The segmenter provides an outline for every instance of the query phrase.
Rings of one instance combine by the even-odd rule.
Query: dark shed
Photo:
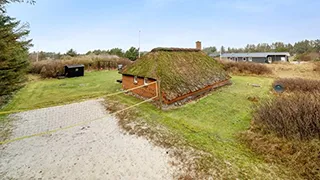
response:
[[[65,68],[65,76],[68,77],[75,77],[84,76],[84,65],[66,65]]]

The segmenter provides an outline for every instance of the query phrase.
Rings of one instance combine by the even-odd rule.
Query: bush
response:
[[[224,66],[224,68],[225,70],[234,74],[250,74],[261,75],[272,74],[272,70],[265,65],[263,64],[254,63],[250,62],[235,62],[224,60],[220,61]]]
[[[293,171],[293,179],[320,179],[320,160],[319,156],[320,152],[320,92],[314,92],[312,93],[296,93],[286,94],[279,96],[274,99],[261,104],[256,110],[254,114],[254,118],[249,131],[240,134],[240,138],[254,151],[262,155],[267,162],[274,163],[274,162],[279,163]]]
[[[273,86],[278,85],[282,85],[285,89],[286,92],[292,92],[299,91],[308,92],[312,92],[316,91],[320,92],[320,80],[316,80],[299,78],[282,78],[274,81]]]
[[[280,96],[272,100],[270,100],[260,105],[257,109],[254,115],[254,124],[261,128],[261,129],[267,133],[271,132],[276,134],[277,136],[282,137],[289,139],[303,140],[320,139],[320,92],[315,92],[313,93],[304,93],[288,94]]]
[[[72,58],[68,58],[65,60],[46,60],[32,63],[32,66],[29,72],[35,74],[39,74],[44,78],[48,78],[52,77],[52,78],[63,75],[64,73],[64,66],[67,65],[78,64],[82,64],[85,66],[85,70],[93,70],[112,69],[116,69],[119,64],[123,64],[124,66],[133,63],[129,60],[124,58],[120,58],[116,56],[110,55],[91,55],[89,56],[81,56]]]

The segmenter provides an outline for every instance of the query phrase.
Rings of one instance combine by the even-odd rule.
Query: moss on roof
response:
[[[159,48],[154,48],[151,52],[165,51],[174,52],[180,52],[178,51],[187,52],[197,52],[201,51],[200,49],[190,48],[172,48],[158,47]]]
[[[199,90],[214,83],[230,79],[230,77],[223,69],[221,64],[207,55],[203,52],[195,49],[191,49],[171,48],[156,48],[132,64],[127,66],[122,72],[122,74],[157,79],[161,79],[161,91],[165,93],[169,101],[182,95]]]

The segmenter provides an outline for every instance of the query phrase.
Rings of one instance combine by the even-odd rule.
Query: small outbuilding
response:
[[[230,60],[238,62],[243,61],[251,62],[264,63],[283,62],[287,62],[289,61],[290,53],[286,52],[259,52],[257,53],[225,53],[221,55],[221,58],[226,60]]]
[[[221,64],[204,53],[201,49],[201,45],[197,41],[197,48],[192,48],[188,49],[182,48],[156,48],[139,59],[134,63],[125,67],[121,72],[122,78],[123,89],[129,89],[147,84],[156,81],[160,82],[161,99],[164,104],[183,103],[201,97],[214,89],[225,85],[230,84],[230,77],[223,68]],[[151,98],[156,96],[156,84],[154,83],[147,86],[133,90],[133,93],[144,98]]]
[[[80,64],[81,65],[66,65],[65,68],[65,77],[77,77],[84,76],[84,65]]]

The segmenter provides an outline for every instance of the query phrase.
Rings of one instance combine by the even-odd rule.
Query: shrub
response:
[[[320,179],[320,160],[319,156],[320,152],[320,92],[308,93],[298,93],[284,94],[261,104],[260,106],[256,108],[250,130],[240,134],[240,138],[254,151],[262,155],[265,160],[272,163],[279,163],[293,171],[293,177],[299,176],[301,177],[292,179]]]
[[[250,62],[235,62],[223,60],[219,62],[222,63],[224,65],[224,69],[229,72],[236,74],[250,74],[261,75],[272,74],[272,70],[265,65],[263,64],[254,63]]]
[[[308,92],[312,92],[316,91],[320,92],[320,80],[316,80],[299,78],[282,78],[274,81],[273,85],[277,85],[278,84],[283,86],[287,92],[299,91]]]
[[[53,61],[49,63],[44,65],[45,66],[42,66],[40,73],[41,77],[44,78],[56,77],[62,75],[63,75],[64,71],[64,67],[63,63],[62,63],[58,61]]]
[[[320,92],[316,92],[312,93],[300,93],[283,95],[276,98],[272,100],[267,101],[259,106],[254,114],[254,124],[261,128],[265,132],[270,133],[268,132],[274,133],[278,136],[283,137],[290,139],[306,140],[315,139],[315,138],[320,139]]]
[[[124,66],[129,64],[133,62],[129,60],[124,58],[120,58],[116,56],[112,55],[91,55],[87,56],[80,56],[63,60],[46,60],[32,63],[31,70],[28,72],[36,74],[40,74],[42,78],[56,77],[64,74],[64,66],[67,65],[78,64],[82,64],[84,65],[86,70],[91,70],[112,69],[116,69],[118,65],[119,64],[123,64]]]

